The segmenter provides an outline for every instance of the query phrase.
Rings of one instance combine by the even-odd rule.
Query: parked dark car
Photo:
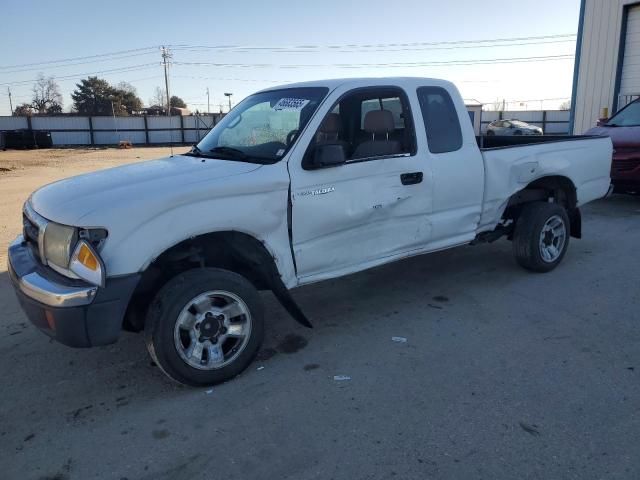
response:
[[[492,122],[487,126],[486,135],[508,136],[515,135],[542,135],[543,133],[542,128],[527,123],[516,119],[506,119],[502,120],[497,120]]]
[[[608,135],[611,139],[614,146],[611,173],[611,177],[615,192],[640,194],[640,98],[626,106],[608,119],[602,119],[598,122],[598,126],[588,130],[585,134],[602,135]]]

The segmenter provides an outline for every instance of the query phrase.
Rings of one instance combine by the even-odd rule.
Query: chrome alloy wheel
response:
[[[200,294],[187,303],[178,316],[174,329],[174,339],[175,347],[181,359],[194,368],[202,370],[210,370],[222,368],[235,360],[246,347],[251,333],[252,321],[249,309],[243,300],[231,292],[216,290]]]
[[[558,259],[562,253],[566,241],[567,231],[565,223],[559,215],[552,215],[545,223],[540,234],[539,244],[540,254],[543,260],[548,263],[552,263]]]

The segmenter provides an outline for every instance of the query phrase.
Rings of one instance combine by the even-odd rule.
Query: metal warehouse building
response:
[[[603,109],[607,109],[609,115],[621,108],[634,99],[640,97],[640,0],[582,0],[578,32],[572,103],[572,125],[574,134],[580,134],[595,124]]]

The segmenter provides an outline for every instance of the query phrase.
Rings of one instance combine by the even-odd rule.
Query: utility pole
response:
[[[163,59],[163,63],[165,80],[165,84],[167,100],[167,116],[171,116],[170,105],[170,97],[168,75],[168,68],[169,64],[167,60],[172,58],[172,54],[170,53],[169,49],[162,46],[161,49],[161,54]]]
[[[207,98],[207,116],[210,112],[210,96],[209,87],[206,88]]]
[[[232,106],[231,99],[232,93],[224,93],[224,95],[228,97],[229,107],[229,111],[231,110]]]
[[[12,96],[11,92],[10,87],[7,87],[9,100],[10,106],[10,110],[12,116],[13,114],[12,100]]]

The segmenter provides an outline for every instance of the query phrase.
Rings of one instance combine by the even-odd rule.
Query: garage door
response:
[[[625,49],[621,79],[620,88],[620,95],[618,101],[618,107],[620,108],[636,98],[640,97],[640,6],[630,7],[628,12],[626,36]]]

